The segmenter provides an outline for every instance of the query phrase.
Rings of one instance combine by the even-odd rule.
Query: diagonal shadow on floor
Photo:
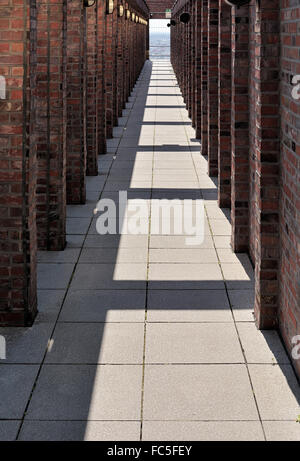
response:
[[[180,92],[173,77],[169,82],[171,66],[166,67],[165,85],[156,86],[151,74],[155,68],[162,73],[160,64],[147,62],[112,140],[108,142],[110,153],[99,159],[100,176],[87,179],[87,205],[68,207],[68,246],[64,252],[44,252],[39,254],[39,316],[32,329],[1,329],[0,334],[6,335],[8,356],[0,365],[1,374],[0,433],[5,429],[20,440],[88,440],[191,439],[265,440],[279,427],[289,431],[299,411],[300,393],[291,365],[276,332],[258,332],[253,322],[252,312],[254,291],[253,270],[247,255],[234,255],[230,249],[230,210],[219,210],[216,200],[216,182],[207,176],[207,161],[200,154],[200,144],[195,140]],[[130,202],[143,197],[149,204],[149,215],[144,216],[148,224],[153,199],[205,200],[205,235],[203,243],[191,248],[186,244],[184,235],[167,235],[162,232],[157,235],[99,235],[96,228],[95,204],[99,198],[111,198],[118,203],[118,190],[127,190]]]

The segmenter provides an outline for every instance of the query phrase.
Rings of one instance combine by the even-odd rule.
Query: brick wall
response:
[[[99,150],[98,143],[98,101],[97,97],[98,91],[97,87],[99,78],[98,73],[98,65],[99,53],[102,49],[98,47],[98,5],[97,3],[91,7],[86,9],[86,32],[87,36],[86,41],[87,65],[86,80],[87,87],[86,98],[86,145],[87,149],[86,172],[88,176],[94,176],[98,174],[98,154]]]
[[[218,168],[218,25],[219,17],[218,10],[219,4],[218,0],[208,0],[208,51],[207,74],[207,81],[208,83],[207,92],[208,110],[207,108],[208,120],[207,126],[208,132],[207,136],[208,144],[208,172],[210,176],[217,176]]]
[[[84,8],[82,0],[68,0],[67,5],[67,66],[66,70],[67,76],[67,144],[67,203],[74,204],[81,204],[85,203],[85,181],[87,148],[86,143],[86,40],[86,9]]]
[[[172,30],[172,62],[189,111],[193,115],[197,135],[201,135],[202,153],[208,156],[210,174],[218,174],[218,201],[220,206],[231,207],[232,234],[231,244],[234,252],[249,252],[255,271],[255,294],[254,311],[257,326],[261,329],[279,328],[290,354],[293,347],[293,338],[300,333],[300,198],[299,194],[300,150],[300,2],[293,0],[254,0],[239,8],[232,8],[223,1],[204,0],[196,2],[196,10],[188,1],[178,0],[174,5],[173,16],[177,21],[181,12],[191,8],[195,15],[196,34],[186,37],[186,28],[179,24]],[[188,40],[188,47],[193,49],[192,39],[195,46],[195,86],[189,86],[195,95],[187,99],[190,67],[186,65],[189,52],[183,40]],[[299,359],[294,365],[300,374]]]
[[[38,248],[46,250],[63,250],[66,242],[65,222],[66,218],[66,76],[65,67],[66,49],[65,45],[66,23],[66,0],[52,1],[37,2],[37,58],[36,76],[37,80],[36,99],[36,123],[38,166],[37,189],[37,214]]]
[[[292,98],[292,90],[296,87],[292,83],[293,77],[300,74],[300,3],[292,0],[283,0],[281,4],[280,18],[281,48],[281,59],[280,63],[281,69],[281,152],[280,162],[281,170],[280,222],[280,245],[281,255],[279,270],[280,277],[279,318],[279,326],[289,351],[293,348],[292,338],[300,333],[300,190],[299,186],[300,182],[300,91],[296,92],[298,99]],[[299,361],[293,361],[300,376],[300,366]]]
[[[231,7],[222,0],[219,0],[219,15],[218,24],[219,32],[218,49],[218,202],[220,207],[225,207],[229,208],[231,205],[231,83]]]
[[[232,9],[232,38],[231,81],[232,85],[231,90],[232,97],[231,116],[231,205],[232,233],[231,244],[234,251],[239,252],[247,251],[249,243],[249,219],[248,215],[249,199],[249,114],[248,101],[249,51],[249,8],[247,5],[242,7]]]
[[[36,275],[37,230],[39,249],[62,250],[65,246],[66,200],[70,203],[85,203],[85,175],[97,173],[98,154],[104,154],[106,143],[106,103],[104,91],[109,82],[116,93],[112,93],[112,124],[116,121],[145,61],[147,26],[118,16],[116,7],[113,15],[106,15],[106,1],[98,0],[94,7],[84,9],[82,0],[4,0],[0,2],[0,76],[5,77],[6,93],[0,103],[0,325],[31,325],[37,312]],[[109,17],[114,18],[113,30],[118,32],[114,48],[110,47],[110,55],[106,54],[105,27]],[[148,13],[143,0],[131,0],[126,7],[148,20]],[[105,72],[106,59],[113,64],[113,73]]]
[[[250,166],[250,188],[249,207],[250,217],[249,248],[251,257],[255,265],[255,315],[258,325],[262,328],[273,328],[277,323],[278,289],[279,228],[278,224],[279,198],[279,57],[279,44],[280,40],[279,29],[279,1],[261,0],[260,4],[252,2],[250,8],[250,35],[249,39],[251,60],[249,88],[250,150],[249,154]]]
[[[0,74],[5,77],[6,85],[5,99],[0,100],[1,113],[0,136],[0,325],[30,325],[36,314],[36,204],[36,184],[37,170],[36,151],[35,114],[36,104],[34,95],[36,88],[36,15],[35,2],[31,2],[30,7],[28,2],[7,0],[0,5],[0,47],[1,51],[0,66]]]

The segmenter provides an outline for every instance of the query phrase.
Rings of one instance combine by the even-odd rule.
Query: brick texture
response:
[[[5,99],[0,100],[1,114],[0,137],[0,291],[0,325],[30,325],[33,321],[37,312],[36,289],[36,188],[37,168],[36,149],[35,118],[36,103],[34,94],[36,90],[36,8],[34,3],[20,2],[10,0],[0,5],[0,42],[2,50],[0,60],[0,74],[5,77],[6,85]]]
[[[38,248],[45,250],[63,250],[66,243],[66,231],[65,227],[66,215],[66,48],[65,44],[66,24],[66,1],[62,0],[52,1],[37,2],[37,56],[36,121],[38,168],[37,187],[36,191],[37,197],[37,216]]]
[[[293,99],[292,92],[296,87],[293,83],[293,77],[298,76],[296,80],[300,83],[300,56],[299,52],[300,38],[300,3],[292,0],[281,1],[281,21],[280,25],[281,49],[281,58],[280,62],[281,72],[281,99],[280,103],[281,119],[281,150],[280,154],[281,180],[279,219],[280,227],[279,297],[279,326],[289,353],[295,344],[292,344],[292,338],[300,333],[300,186],[300,89],[295,91],[297,99]],[[300,365],[299,360],[293,360],[294,364],[300,377]]]

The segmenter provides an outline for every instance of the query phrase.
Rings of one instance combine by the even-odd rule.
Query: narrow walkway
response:
[[[7,360],[1,362],[0,396],[0,439],[45,440],[244,440],[300,439],[300,426],[295,421],[299,413],[300,391],[291,366],[276,332],[258,332],[253,322],[253,271],[247,255],[234,255],[230,249],[230,211],[218,209],[216,184],[207,174],[207,161],[200,154],[200,145],[194,135],[171,65],[163,60],[146,64],[108,149],[109,153],[99,159],[101,175],[87,178],[87,205],[68,207],[68,248],[63,252],[39,253],[39,316],[32,329],[1,329],[0,333],[8,337]],[[153,230],[155,219],[152,215],[154,199],[205,200],[205,237],[202,244],[187,246],[186,235],[168,235],[162,228],[157,235]],[[95,205],[100,196],[119,204],[119,190],[128,192],[129,205],[137,204],[136,199],[145,199],[149,207],[141,219],[150,229],[148,235],[98,235]],[[122,223],[122,227],[130,220],[129,209]]]

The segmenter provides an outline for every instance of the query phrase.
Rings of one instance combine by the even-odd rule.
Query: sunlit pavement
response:
[[[121,440],[300,440],[300,425],[295,422],[299,412],[300,390],[288,358],[276,331],[258,332],[255,326],[252,313],[254,290],[253,270],[247,254],[234,255],[230,248],[230,212],[218,208],[216,181],[207,175],[207,161],[200,153],[200,144],[195,135],[170,63],[166,61],[147,61],[112,139],[108,141],[108,154],[99,158],[99,176],[87,178],[87,204],[67,207],[68,246],[64,252],[39,252],[39,316],[31,329],[12,328],[0,329],[7,340],[7,359],[0,362],[0,440]],[[187,245],[185,235],[168,235],[162,231],[157,236],[152,232],[151,205],[154,199],[205,200],[204,241],[196,246]],[[97,234],[95,207],[99,198],[111,198],[118,204],[118,190],[128,191],[129,204],[138,199],[146,199],[150,211],[143,217],[149,228],[149,235],[101,235]]]

